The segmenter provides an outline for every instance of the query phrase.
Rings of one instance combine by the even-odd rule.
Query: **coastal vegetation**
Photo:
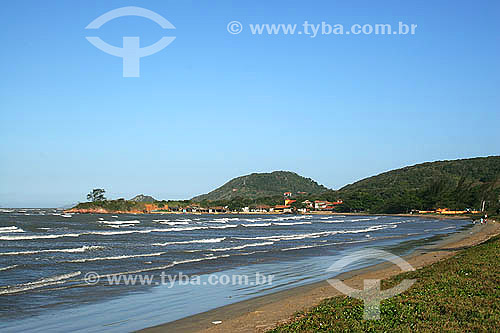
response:
[[[335,332],[339,331],[378,332],[396,332],[434,331],[438,329],[453,332],[495,332],[500,326],[500,290],[498,286],[500,271],[498,255],[500,251],[500,239],[498,236],[482,244],[469,248],[450,258],[411,272],[403,273],[382,282],[382,290],[399,284],[403,279],[416,279],[416,283],[404,293],[382,301],[380,320],[363,320],[363,305],[362,301],[346,297],[335,297],[324,301],[309,311],[296,314],[292,321],[277,327],[269,332]]]
[[[423,163],[391,171],[361,180],[325,195],[328,197],[341,197],[345,203],[339,208],[342,212],[355,211],[364,211],[372,213],[406,213],[412,210],[431,210],[444,207],[454,210],[462,210],[467,208],[481,210],[484,204],[485,210],[495,213],[500,207],[500,156]]]
[[[268,192],[273,188],[275,195],[258,195],[246,196],[244,191],[230,191],[244,179],[260,186],[258,174],[254,174],[237,178],[206,195],[192,198],[204,205],[211,203],[237,208],[262,205],[277,205],[283,202],[283,192],[291,192],[297,206],[306,200],[313,201],[317,200],[334,201],[341,199],[343,203],[335,207],[335,211],[340,212],[385,213],[409,213],[413,211],[430,211],[439,208],[447,208],[451,210],[484,210],[492,214],[498,214],[500,207],[500,156],[467,159],[431,162],[414,165],[376,175],[345,186],[338,190],[329,190],[322,186],[316,186],[308,192],[294,190],[308,180],[295,174],[296,177],[289,177],[289,183],[275,188],[272,182],[267,182],[266,188]],[[297,181],[296,186],[290,186],[290,181]]]
[[[71,209],[78,210],[88,210],[89,212],[101,210],[107,212],[146,212],[146,206],[144,202],[140,202],[122,199],[115,200],[106,200],[94,202],[86,202],[80,203]]]
[[[89,201],[96,202],[101,201],[105,201],[106,199],[104,195],[105,191],[104,189],[93,189],[87,196],[87,200]]]
[[[104,189],[94,189],[88,198],[90,202],[78,204],[74,209],[102,208],[106,210],[133,211],[146,211],[157,210],[195,212],[204,212],[211,209],[218,212],[238,212],[243,210],[258,211],[270,211],[272,207],[287,206],[293,212],[301,211],[306,212],[315,206],[307,203],[321,201],[331,203],[341,201],[341,204],[327,205],[329,210],[341,213],[349,212],[375,214],[406,213],[422,211],[432,211],[439,208],[446,208],[453,211],[458,210],[483,211],[491,215],[498,215],[500,211],[500,156],[492,156],[468,159],[431,162],[414,165],[376,175],[345,186],[338,190],[331,190],[313,180],[288,171],[277,171],[269,173],[255,173],[233,179],[222,186],[206,194],[194,197],[190,200],[157,200],[150,196],[139,195],[130,200],[104,200]],[[294,199],[284,205],[285,199]],[[146,203],[153,204],[147,207]]]

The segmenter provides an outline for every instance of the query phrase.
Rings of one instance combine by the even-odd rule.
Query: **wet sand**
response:
[[[298,287],[232,304],[171,322],[142,330],[144,332],[264,332],[280,323],[287,322],[296,312],[306,310],[316,305],[324,299],[340,295],[338,291],[325,281]],[[411,254],[404,257],[415,269],[423,267],[452,256],[462,249],[479,244],[500,233],[500,223],[491,222],[483,225],[476,224],[473,228],[448,236],[434,245],[428,245],[420,247]],[[363,279],[384,279],[396,275],[401,272],[398,267],[390,263],[383,263],[351,271],[336,276],[353,288],[363,289]],[[220,321],[220,324],[212,324]]]

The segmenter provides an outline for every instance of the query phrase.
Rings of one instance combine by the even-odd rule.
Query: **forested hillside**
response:
[[[249,199],[253,199],[266,197],[281,196],[286,192],[291,192],[294,194],[301,192],[304,194],[316,194],[324,192],[329,189],[319,184],[312,179],[303,177],[293,172],[285,171],[275,171],[270,173],[255,173],[235,178],[231,180],[222,186],[206,194],[195,197],[191,200],[197,201],[210,200],[228,200],[239,197]]]
[[[407,167],[383,173],[346,186],[335,193],[335,197],[340,196],[345,202],[342,209],[348,211],[368,211],[376,213],[391,213],[406,212],[412,209],[423,209],[442,208],[459,209],[470,208],[479,209],[484,199],[487,210],[495,210],[499,207],[500,185],[500,156],[486,157],[458,160],[430,162]]]

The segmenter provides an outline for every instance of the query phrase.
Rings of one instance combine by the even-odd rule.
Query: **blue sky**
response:
[[[499,31],[497,20],[500,4],[496,1],[306,1],[79,1],[21,1],[4,2],[0,17],[2,21],[0,63],[0,206],[35,207],[59,206],[85,200],[85,195],[94,187],[105,187],[109,197],[130,197],[143,192],[161,199],[188,198],[208,191],[239,175],[276,170],[291,170],[333,188],[391,169],[427,161],[500,154]],[[415,36],[359,35],[355,36],[255,36],[249,32],[248,23],[302,24],[306,20],[311,23],[351,24],[399,23],[418,24]],[[151,45],[163,36],[175,36],[176,40],[161,52],[141,59],[141,77],[122,78],[122,59],[106,54],[93,46],[84,38],[91,35],[99,36],[109,44],[121,46],[122,36],[140,36],[142,46]],[[138,6],[152,10],[169,20],[177,29],[163,31],[156,23],[140,17],[123,17],[110,21],[96,31],[84,30],[90,22],[106,12],[124,6]],[[234,19],[244,24],[242,34],[234,35],[227,33],[226,25]]]

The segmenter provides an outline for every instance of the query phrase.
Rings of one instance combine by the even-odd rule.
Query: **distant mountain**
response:
[[[139,202],[153,203],[157,200],[152,197],[153,196],[149,196],[141,194],[140,195],[136,195],[134,198],[130,199],[130,201]]]
[[[72,204],[68,204],[55,208],[58,209],[68,209],[76,206],[79,203],[74,203]]]
[[[235,178],[231,180],[222,186],[206,194],[200,195],[193,198],[194,201],[213,200],[227,200],[238,197],[255,199],[261,197],[282,196],[286,192],[310,194],[318,194],[329,190],[322,185],[320,185],[312,179],[303,177],[293,172],[287,171],[275,171],[270,173],[255,173]]]
[[[430,162],[414,165],[391,171],[367,178],[341,188],[335,195],[343,199],[347,209],[352,210],[363,210],[384,213],[395,213],[406,212],[411,209],[421,209],[444,208],[458,209],[471,208],[480,209],[483,199],[489,211],[499,206],[500,194],[500,156],[491,156],[467,159]]]

